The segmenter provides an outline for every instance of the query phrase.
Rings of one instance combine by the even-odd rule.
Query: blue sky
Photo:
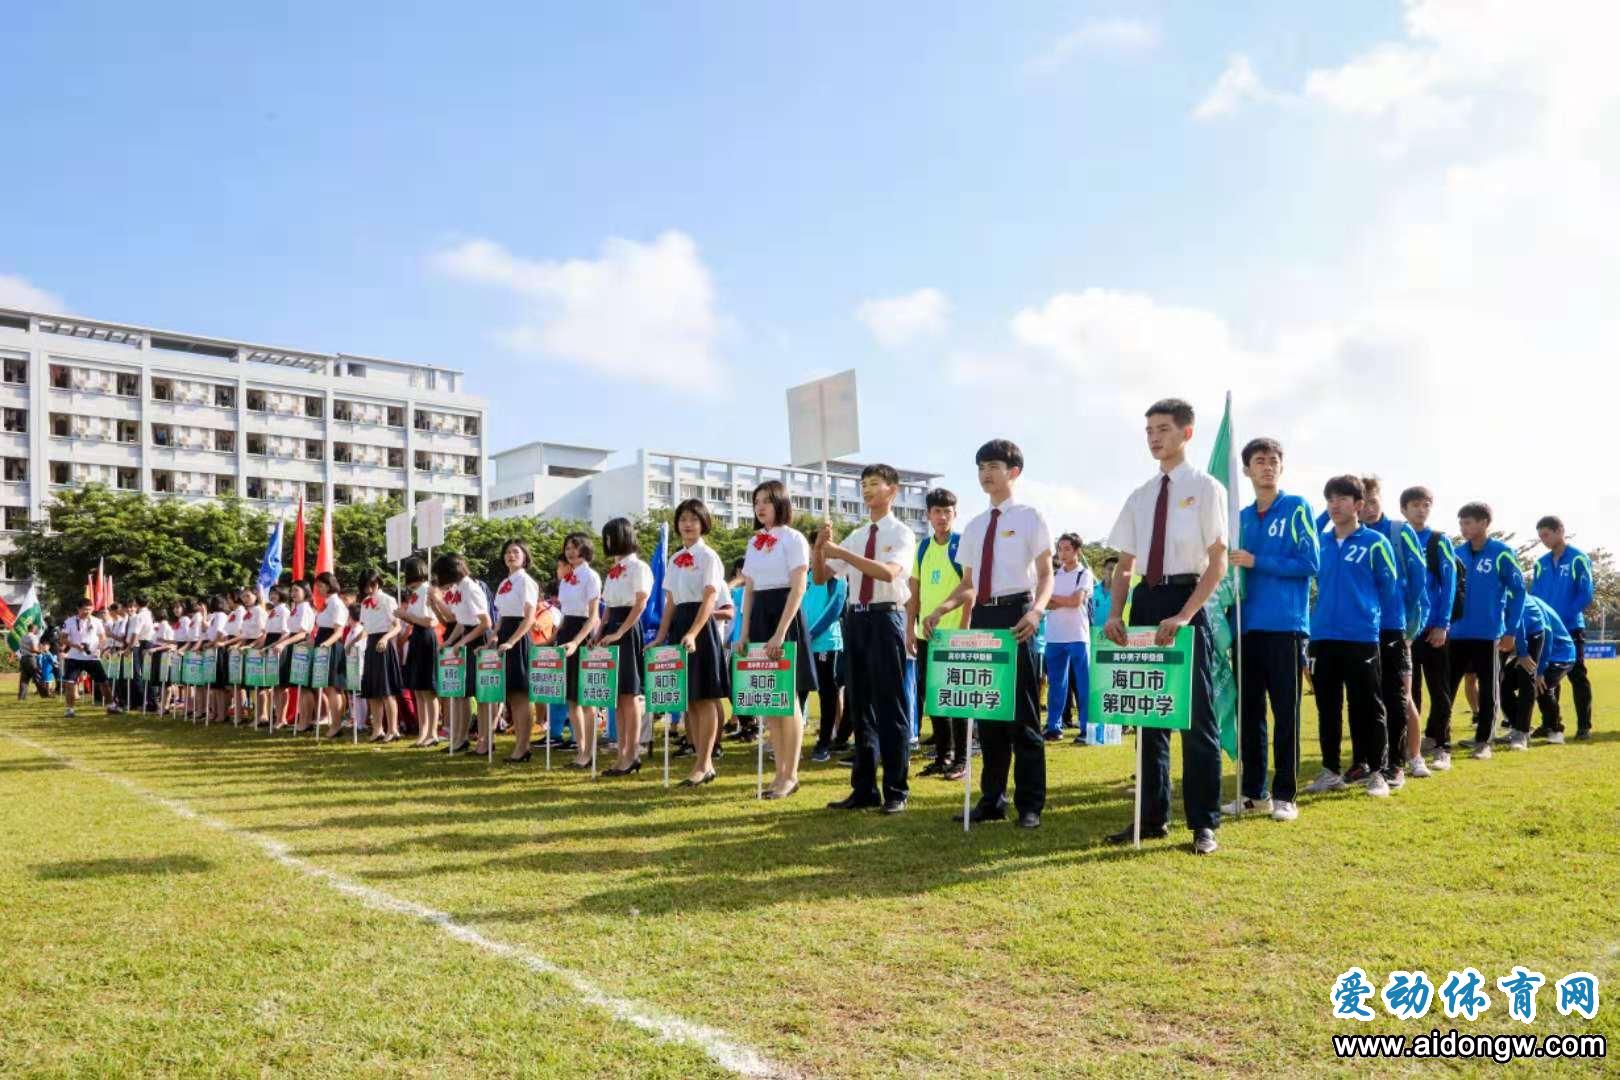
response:
[[[1344,470],[1439,486],[1442,510],[1481,496],[1518,518],[1556,509],[1596,542],[1620,539],[1620,499],[1516,464],[1456,461],[1448,433],[1482,422],[1475,391],[1450,392],[1456,382],[1527,383],[1523,343],[1548,344],[1564,371],[1609,384],[1614,322],[1583,294],[1612,271],[1606,181],[1589,175],[1616,151],[1611,66],[1577,47],[1602,29],[1550,9],[1527,28],[1513,12],[1482,17],[1464,0],[1356,4],[647,4],[426,6],[300,4],[238,12],[211,5],[59,5],[16,26],[3,94],[16,156],[0,177],[0,290],[38,290],[85,315],[290,345],[452,363],[491,401],[494,447],[534,438],[781,460],[787,453],[781,391],[802,378],[856,366],[861,377],[865,455],[944,472],[977,509],[969,465],[978,441],[1008,434],[1029,451],[1031,489],[1059,526],[1101,533],[1123,493],[1147,476],[1140,408],[1158,395],[1182,392],[1212,416],[1225,388],[1239,395],[1239,433],[1283,437],[1301,489]],[[1552,202],[1570,217],[1523,232],[1524,208]],[[1516,426],[1489,414],[1481,436],[1499,444]]]

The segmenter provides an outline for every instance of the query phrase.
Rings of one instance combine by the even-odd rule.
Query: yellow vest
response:
[[[936,542],[929,533],[926,552],[922,552],[923,542],[918,543],[919,555],[914,562],[913,575],[919,583],[918,636],[922,637],[922,620],[950,595],[961,581],[961,573],[951,564],[949,544]],[[939,629],[958,629],[962,627],[963,611],[959,608],[940,620]]]

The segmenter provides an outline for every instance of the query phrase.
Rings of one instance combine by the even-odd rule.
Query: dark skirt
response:
[[[267,659],[271,660],[275,660],[275,654],[271,651],[271,647],[283,637],[286,635],[282,632],[267,632],[265,636],[265,641],[261,649]],[[245,661],[244,659],[244,679],[245,677]],[[276,680],[278,685],[280,680]]]
[[[775,633],[790,592],[788,588],[768,589],[753,592],[748,630],[748,638],[751,643],[760,644],[768,642]],[[809,642],[808,625],[801,605],[790,625],[784,641],[796,643],[795,687],[798,698],[803,702],[818,688],[817,675]]]
[[[619,649],[618,696],[638,696],[642,694],[643,646],[643,637],[640,626],[636,626],[627,631],[617,642]],[[616,632],[630,613],[631,607],[608,608],[602,632],[604,637]]]
[[[217,665],[215,678],[212,685],[219,689],[229,689],[232,685],[229,681],[228,659],[230,650],[223,648],[215,649]]]
[[[362,696],[369,700],[385,699],[399,694],[403,688],[402,674],[397,653],[391,642],[380,654],[368,637],[365,644],[365,650],[360,681]]]
[[[293,652],[299,645],[307,642],[299,642],[284,648],[280,654],[278,668],[277,687],[283,689],[292,687],[291,677],[292,659]]]
[[[566,660],[566,699],[571,704],[577,704],[578,692],[580,652],[577,648]],[[585,616],[564,616],[553,644],[564,645],[575,638],[588,621]]]
[[[690,701],[730,698],[730,677],[719,631],[715,622],[711,617],[696,636],[695,650],[688,660],[688,697]],[[667,641],[676,645],[682,641],[695,620],[701,606],[700,602],[677,604],[671,617]]]
[[[464,691],[461,697],[469,700],[475,698],[476,688],[476,680],[474,672],[474,667],[476,660],[476,650],[484,645],[482,639],[476,639],[469,641],[464,641],[460,647],[465,655]],[[453,631],[458,634],[463,632],[463,624],[458,624]],[[435,650],[435,657],[437,658],[439,650]]]
[[[437,635],[432,627],[407,624],[411,627],[401,674],[403,687],[412,691],[435,692],[436,659],[439,647]]]
[[[347,661],[346,652],[341,642],[342,635],[338,634],[338,639],[326,647],[331,653],[328,682],[328,689],[345,690],[349,689],[347,682]]]
[[[519,693],[527,698],[528,674],[528,638],[526,634],[505,655],[505,683],[508,696]],[[498,627],[497,645],[503,644],[511,638],[523,621],[522,616],[503,616]]]

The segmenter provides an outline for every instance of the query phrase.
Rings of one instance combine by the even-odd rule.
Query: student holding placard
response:
[[[371,570],[361,580],[358,624],[364,635],[364,661],[359,677],[358,693],[367,703],[368,720],[373,730],[370,742],[392,742],[398,739],[398,704],[396,697],[404,686],[397,654],[392,645],[402,628],[396,617],[397,601],[383,590],[381,574]]]
[[[237,686],[231,682],[229,675],[229,658],[241,640],[242,623],[247,609],[234,592],[224,594],[224,609],[228,612],[221,635],[216,644],[216,655],[217,659],[216,686],[221,689],[224,702],[221,719],[236,719],[239,715],[238,708],[239,704]]]
[[[437,632],[439,624],[430,596],[433,586],[428,579],[427,562],[418,555],[404,560],[401,567],[408,591],[395,613],[397,619],[409,628],[402,674],[403,688],[410,691],[414,700],[419,731],[414,748],[428,748],[438,743],[438,701],[435,678],[439,642]]]
[[[766,718],[775,755],[775,777],[763,798],[778,799],[792,795],[799,789],[798,768],[802,746],[805,704],[818,683],[802,608],[810,559],[809,545],[802,533],[792,527],[792,505],[783,482],[772,480],[758,485],[752,494],[757,531],[746,546],[742,571],[745,582],[738,653],[746,656],[750,643],[764,642],[767,658],[781,660],[785,642],[796,644],[794,715]]]
[[[326,687],[301,696],[301,722],[294,734],[312,730],[319,736],[319,709],[324,702],[330,724],[335,732],[343,715],[341,694],[339,689],[345,668],[341,639],[349,618],[349,611],[339,595],[340,587],[335,575],[328,570],[313,578],[313,593],[318,609],[310,639],[317,656],[324,649],[329,655]],[[311,666],[313,672],[316,661],[312,655]]]
[[[498,650],[502,653],[505,670],[505,706],[516,738],[512,754],[504,759],[511,764],[530,761],[533,713],[528,694],[528,659],[527,636],[533,624],[539,601],[539,584],[529,571],[532,560],[527,546],[518,539],[509,539],[502,548],[502,560],[508,571],[508,577],[496,588],[495,601],[496,614],[500,620],[496,633]],[[488,732],[481,730],[481,745],[477,752],[488,753],[487,739],[493,736],[493,721]]]
[[[222,721],[226,719],[229,685],[221,648],[226,638],[231,601],[223,594],[217,594],[209,599],[203,634],[204,676],[207,682],[202,688],[205,704],[205,721]],[[215,660],[213,672],[207,670],[206,661],[210,652]]]
[[[294,647],[308,642],[309,636],[314,629],[315,613],[307,598],[306,585],[295,581],[287,589],[288,610],[285,635],[276,643],[274,654],[278,670],[277,687],[272,706],[274,728],[283,728],[288,725],[282,719],[289,692],[300,706],[302,696],[292,678],[292,662]]]
[[[156,703],[159,717],[167,715],[171,708],[174,698],[173,687],[174,677],[171,671],[169,678],[163,678],[163,667],[165,663],[173,664],[176,631],[183,616],[183,606],[177,601],[171,608],[171,619],[166,621],[160,620],[154,625],[154,683],[159,687]]]
[[[688,668],[688,737],[694,749],[692,771],[680,786],[694,787],[714,780],[713,755],[719,734],[720,702],[729,695],[729,677],[719,630],[712,618],[715,606],[726,585],[721,559],[703,540],[712,529],[712,517],[701,499],[687,499],[676,507],[675,525],[684,547],[669,558],[664,579],[665,602],[660,627],[653,644],[676,643],[686,647]]]
[[[576,743],[576,759],[568,765],[572,768],[591,768],[597,734],[594,710],[587,709],[579,702],[579,651],[590,640],[600,623],[601,578],[589,564],[594,554],[593,539],[585,533],[575,531],[565,538],[562,555],[569,567],[560,579],[559,596],[564,618],[557,640],[566,651],[569,704],[569,721]]]
[[[274,731],[279,714],[277,704],[280,692],[281,651],[275,647],[287,635],[291,612],[286,600],[286,591],[279,586],[273,586],[267,594],[268,609],[261,646],[265,652],[266,687],[259,692],[261,700],[260,713],[266,719],[266,727]]]
[[[433,575],[439,591],[430,592],[429,599],[441,619],[455,627],[447,635],[439,655],[449,654],[464,647],[474,647],[484,641],[490,626],[489,610],[484,588],[470,574],[466,561],[461,555],[445,554],[434,561]],[[475,694],[474,679],[464,676],[463,685],[458,695],[440,694],[448,709],[449,743],[447,753],[454,755],[468,750],[468,702]]]
[[[602,771],[605,776],[621,776],[636,772],[641,768],[640,745],[643,645],[640,621],[653,588],[652,569],[639,558],[635,532],[628,519],[617,517],[607,522],[602,531],[604,551],[614,561],[603,585],[603,599],[607,612],[599,647],[618,646],[617,757],[614,765]]]
[[[242,702],[249,703],[253,714],[253,726],[257,727],[267,705],[264,695],[258,689],[248,686],[246,675],[246,654],[248,650],[262,648],[268,625],[268,611],[262,603],[257,588],[250,586],[242,589],[239,595],[243,613],[238,623],[237,632],[238,647],[243,651],[241,684],[239,688],[233,688],[233,694],[237,694]]]

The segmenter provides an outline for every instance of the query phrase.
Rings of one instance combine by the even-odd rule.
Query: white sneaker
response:
[[[1421,757],[1414,757],[1408,762],[1406,771],[1408,776],[1412,778],[1428,778],[1433,775]]]
[[[69,707],[65,709],[64,717],[68,718],[72,718],[76,717],[76,713],[75,708]]]
[[[1269,797],[1256,800],[1247,798],[1239,799],[1224,805],[1222,811],[1224,815],[1236,817],[1248,813],[1270,813],[1273,808],[1273,802]]]
[[[1339,773],[1324,769],[1306,789],[1307,793],[1323,793],[1342,789],[1345,785],[1343,778]]]
[[[1381,772],[1375,770],[1370,775],[1366,783],[1366,791],[1369,796],[1378,797],[1387,797],[1390,793],[1390,787]]]
[[[1507,743],[1507,749],[1511,751],[1525,751],[1529,749],[1529,738],[1528,733],[1515,730],[1510,733]]]
[[[1471,758],[1480,760],[1489,759],[1494,755],[1490,743],[1486,742],[1481,742],[1472,749],[1470,753]]]
[[[1442,749],[1435,750],[1429,761],[1428,766],[1431,771],[1448,771],[1451,767],[1451,757],[1449,751]]]
[[[1552,745],[1561,745],[1565,743],[1565,734],[1561,731],[1548,732],[1546,739],[1547,744]]]
[[[1277,800],[1274,805],[1271,815],[1274,821],[1292,821],[1298,818],[1298,808],[1294,802],[1283,800]]]

